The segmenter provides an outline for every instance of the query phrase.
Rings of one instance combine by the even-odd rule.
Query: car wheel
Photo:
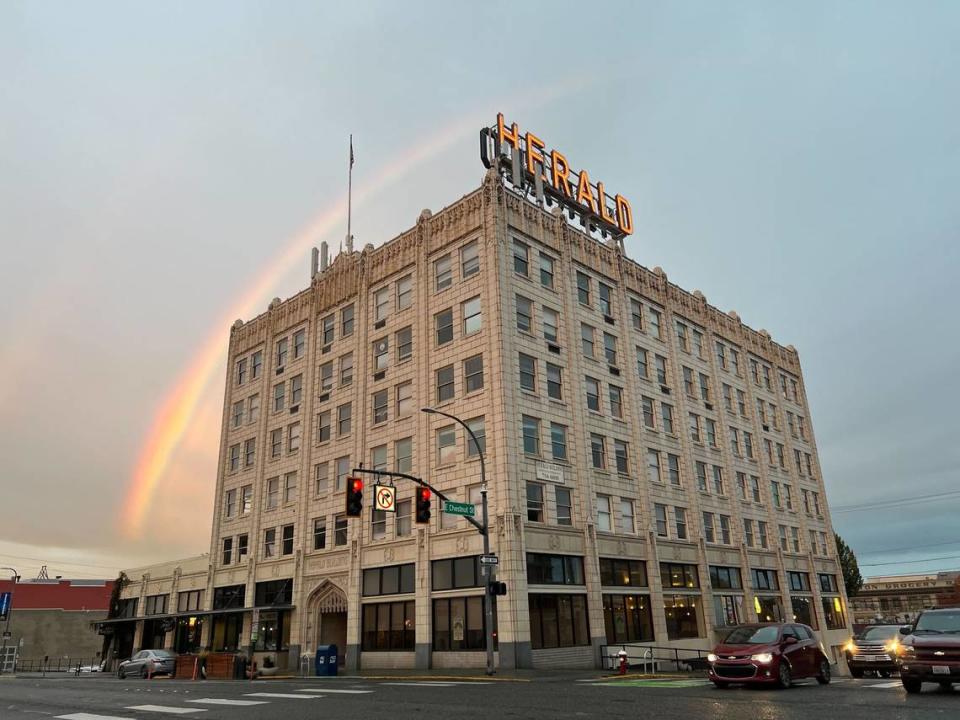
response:
[[[901,680],[903,686],[907,693],[912,694],[920,693],[922,688],[922,681],[918,679],[902,677]]]
[[[941,689],[945,691],[952,691],[953,686],[951,681],[941,681],[939,684]]]
[[[830,664],[826,658],[822,658],[820,665],[819,672],[816,677],[817,682],[822,685],[826,685],[830,683],[831,679],[831,671]]]
[[[140,672],[140,678],[145,679],[149,678],[149,674],[148,669],[145,664],[141,669]]]
[[[718,680],[714,680],[713,683],[717,689],[726,689],[729,687],[729,683],[724,681]]]
[[[124,668],[119,668],[117,674],[119,679],[123,680],[126,679],[126,675],[125,670]]]
[[[790,667],[785,661],[781,661],[779,665],[778,678],[777,683],[780,688],[789,688],[792,683],[792,679]]]
[[[891,672],[886,670],[882,671],[879,671],[879,676],[883,678],[890,678],[891,676]]]
[[[862,678],[865,672],[861,669],[851,668],[850,671],[852,677],[858,679]]]

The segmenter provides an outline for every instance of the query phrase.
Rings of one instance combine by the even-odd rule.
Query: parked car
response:
[[[811,628],[801,624],[772,623],[768,624],[747,624],[734,627],[723,641],[708,656],[710,680],[720,689],[735,683],[772,684],[784,688],[789,687],[795,679],[813,677],[821,684],[828,684],[831,679],[831,665],[820,644],[816,639]]]
[[[863,677],[865,671],[874,671],[885,678],[898,670],[898,654],[900,625],[877,625],[866,627],[844,646],[845,657],[852,676],[856,678]]]
[[[925,610],[921,612],[912,625],[902,627],[898,653],[900,674],[903,686],[908,693],[920,693],[923,682],[934,682],[947,689],[960,681],[960,608]]]
[[[145,678],[151,675],[157,675],[162,674],[173,675],[176,655],[169,650],[151,649],[141,651],[135,654],[131,658],[120,663],[117,674],[120,679],[132,676]]]

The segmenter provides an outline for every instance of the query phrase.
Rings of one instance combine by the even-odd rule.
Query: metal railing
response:
[[[34,659],[17,658],[14,671],[18,672],[67,673],[80,674],[92,672],[100,672],[100,668],[103,661],[98,657],[75,658],[67,657],[51,657]]]
[[[707,669],[707,656],[710,651],[693,648],[677,648],[635,643],[618,644],[602,645],[600,649],[603,669],[616,670],[619,666],[620,651],[626,652],[628,669],[637,669],[650,674],[663,671],[680,672],[695,672]]]

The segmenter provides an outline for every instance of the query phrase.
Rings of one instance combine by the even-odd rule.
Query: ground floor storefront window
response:
[[[589,645],[589,637],[586,595],[550,594],[529,594],[529,603],[531,638],[531,648],[537,649],[571,647]]]
[[[739,595],[714,595],[713,599],[714,609],[715,625],[718,627],[738,625],[742,622],[743,616],[742,606],[743,604],[743,597]]]
[[[257,638],[253,648],[256,651],[280,651],[289,649],[290,631],[290,611],[259,611],[259,622],[257,626]]]
[[[167,623],[172,621],[165,619],[148,619],[144,620],[141,649],[163,649],[165,645],[166,632],[165,628]]]
[[[486,626],[482,595],[468,597],[437,599],[433,601],[433,650],[438,651],[481,650],[486,649]]]
[[[644,641],[652,641],[654,637],[650,604],[648,595],[635,595],[603,594],[603,603],[606,638],[608,643],[620,643]]]
[[[784,622],[782,603],[779,596],[756,596],[754,604],[758,622]]]
[[[668,638],[672,640],[690,638],[696,638],[701,636],[699,611],[700,595],[664,595],[665,616]]]
[[[822,603],[827,629],[833,630],[845,628],[845,621],[841,598],[839,597],[822,597]]]
[[[793,612],[793,618],[795,622],[805,624],[816,630],[817,628],[816,616],[813,610],[812,598],[808,596],[792,596],[791,601]]]
[[[362,651],[413,651],[415,647],[415,601],[400,601],[398,602],[367,604],[363,606],[362,621]]]
[[[216,652],[236,652],[239,648],[240,633],[243,622],[243,616],[240,612],[216,616],[213,620],[210,649]]]
[[[204,622],[204,618],[199,616],[179,617],[177,623],[174,650],[181,654],[198,652],[201,647],[202,630]]]

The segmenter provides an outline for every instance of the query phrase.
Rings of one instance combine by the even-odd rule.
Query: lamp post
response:
[[[13,594],[11,590],[11,598],[9,607],[7,609],[7,615],[2,640],[0,644],[0,675],[3,672],[6,659],[6,649],[12,611]],[[12,574],[11,579],[15,585],[19,579],[19,574],[13,567],[0,566],[0,570],[9,570]]]
[[[420,410],[428,414],[437,414],[452,420],[459,424],[466,430],[478,451],[480,463],[481,479],[480,489],[482,505],[483,549],[484,555],[490,555],[490,547],[488,513],[487,486],[486,482],[484,453],[473,430],[460,418],[451,414],[429,407],[425,407]],[[492,566],[484,565],[483,570],[487,581],[484,596],[484,609],[486,621],[485,641],[486,645],[486,674],[491,676],[495,673],[494,662],[493,635],[493,614],[490,583],[493,573]]]

